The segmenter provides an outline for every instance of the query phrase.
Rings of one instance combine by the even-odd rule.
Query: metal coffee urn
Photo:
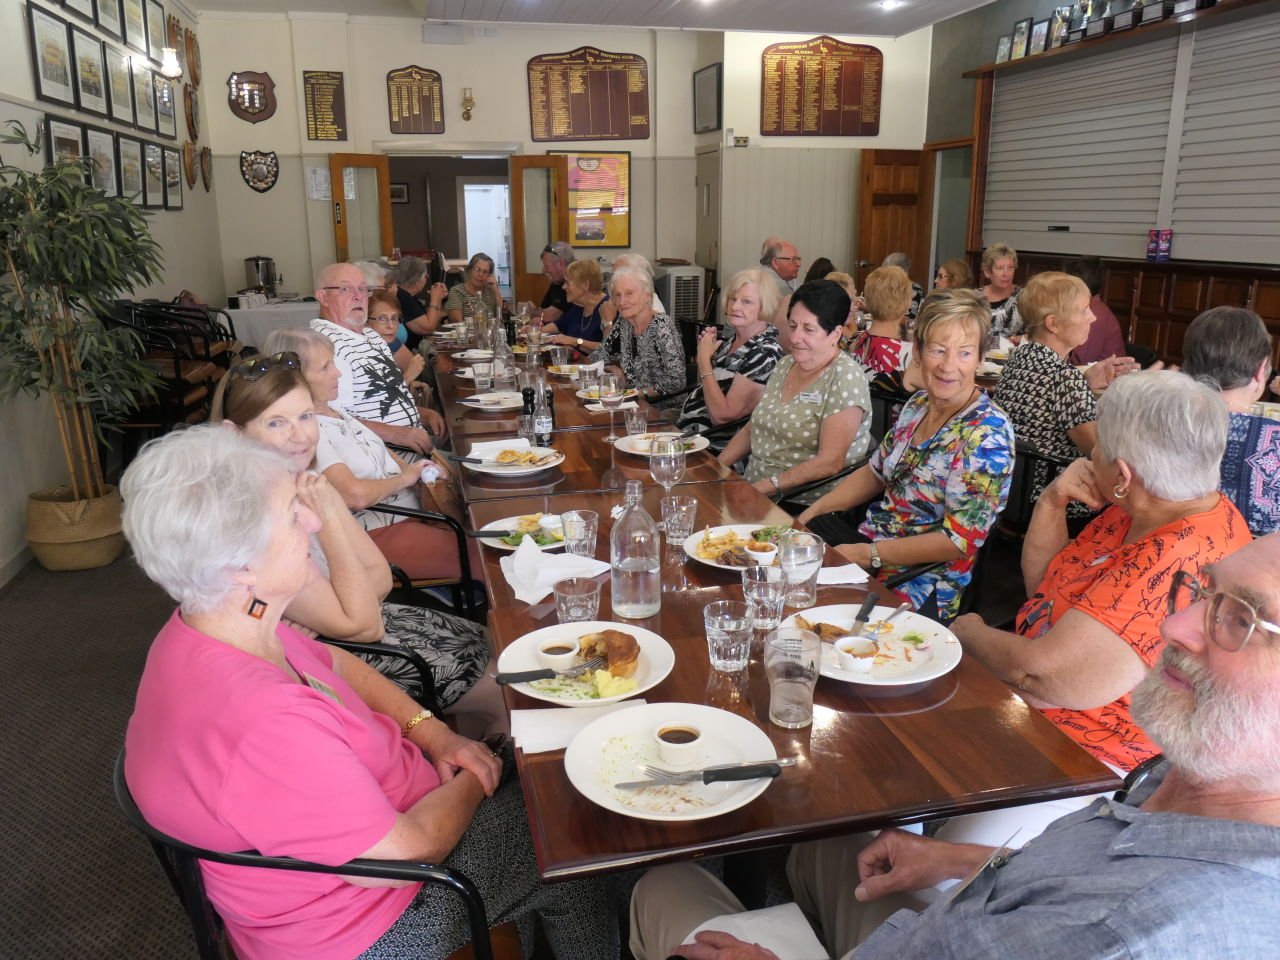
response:
[[[253,256],[245,258],[246,286],[253,291],[262,293],[269,297],[276,297],[277,276],[274,259],[263,256]]]

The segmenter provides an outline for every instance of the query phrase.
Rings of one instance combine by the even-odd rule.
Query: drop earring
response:
[[[246,612],[249,617],[260,621],[263,619],[268,606],[267,602],[253,596]]]

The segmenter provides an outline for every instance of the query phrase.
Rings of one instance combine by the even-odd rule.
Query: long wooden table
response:
[[[575,791],[565,774],[562,751],[516,756],[541,874],[549,880],[622,870],[1014,805],[1116,789],[1120,781],[974,660],[966,656],[954,672],[912,695],[871,699],[834,680],[818,680],[813,726],[790,732],[767,721],[768,689],[758,656],[738,678],[710,669],[702,620],[702,606],[715,599],[741,599],[740,576],[684,558],[683,552],[669,547],[664,558],[662,611],[636,623],[662,635],[676,651],[676,667],[664,681],[643,695],[650,702],[700,702],[732,711],[756,723],[772,739],[780,755],[800,758],[758,798],[737,811],[693,823],[658,823],[624,817],[597,807]],[[540,495],[471,501],[469,508],[473,526],[525,513],[593,509],[600,515],[597,557],[607,560],[612,507],[622,499],[617,492],[581,492],[570,496],[548,490]],[[552,598],[531,606],[515,599],[499,567],[501,552],[485,547],[483,569],[488,594],[490,635],[497,653],[527,632],[556,622]],[[698,527],[727,523],[789,523],[791,518],[743,481],[733,480],[685,484],[679,491],[698,499]],[[867,593],[859,587],[819,587],[818,604],[859,602]],[[508,690],[509,708],[547,707],[544,703]],[[647,484],[643,503],[656,517],[661,489]],[[602,590],[600,619],[613,617],[607,580]],[[828,565],[843,562],[829,551]]]

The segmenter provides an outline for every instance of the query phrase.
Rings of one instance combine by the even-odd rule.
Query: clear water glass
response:
[[[704,606],[704,619],[710,663],[715,670],[725,672],[741,671],[748,664],[752,635],[752,619],[749,604],[739,601],[715,601]]]
[[[785,601],[787,605],[804,608],[813,606],[816,602],[816,579],[822,564],[825,548],[824,542],[812,533],[792,529],[778,540],[778,561],[786,582]]]
[[[561,517],[566,553],[579,556],[594,557],[596,552],[598,528],[598,515],[595,511],[585,510],[573,510],[562,513]]]
[[[813,715],[813,694],[819,672],[821,646],[819,638],[815,633],[797,628],[778,628],[764,639],[764,667],[770,690],[769,718],[772,723],[788,729],[796,729],[811,726]]]
[[[549,351],[552,364],[558,367],[562,367],[567,363],[568,357],[568,348],[561,346],[555,346]]]
[[[477,363],[472,365],[473,377],[476,390],[480,393],[488,392],[493,388],[494,382],[493,370],[494,364],[487,362]]]
[[[629,409],[624,411],[624,422],[627,434],[630,436],[637,436],[645,433],[648,427],[645,412],[637,407],[636,409]]]
[[[775,566],[756,566],[743,569],[741,573],[744,597],[751,607],[754,628],[758,630],[774,630],[780,625],[784,604],[785,582],[782,570]]]
[[[697,502],[694,497],[668,496],[661,500],[661,515],[667,538],[669,544],[680,545],[691,536],[695,527]]]
[[[600,371],[593,367],[589,369],[585,368],[580,368],[579,373],[579,389],[585,391],[590,391],[598,388],[599,384]]]
[[[621,377],[615,374],[606,374],[601,377],[598,390],[598,396],[601,404],[610,414],[610,425],[608,435],[604,438],[604,442],[612,444],[619,439],[615,433],[614,415],[623,402],[625,389]]]
[[[574,577],[559,581],[553,585],[558,620],[562,623],[590,621],[598,619],[601,584],[597,579],[582,577]]]
[[[522,414],[517,416],[517,432],[519,437],[528,441],[531,446],[536,446],[536,438],[535,419],[533,415],[529,414]]]

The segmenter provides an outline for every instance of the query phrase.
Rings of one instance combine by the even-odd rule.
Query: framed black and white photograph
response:
[[[144,201],[143,206],[150,209],[162,209],[164,205],[164,188],[163,149],[158,143],[143,142],[143,193]]]
[[[156,131],[156,112],[155,91],[151,69],[145,65],[140,58],[134,57],[132,67],[132,76],[134,92],[135,123],[138,129],[152,132]]]
[[[183,175],[181,155],[177,149],[163,148],[164,195],[164,209],[179,210],[183,208],[183,187],[182,183]]]
[[[35,86],[35,96],[40,100],[74,108],[76,104],[73,82],[73,68],[68,25],[65,20],[34,4],[28,4],[28,21]]]
[[[122,6],[122,20],[125,43],[133,50],[144,55],[147,53],[147,36],[144,7],[145,0],[121,0]]]
[[[1031,31],[1028,49],[1028,55],[1035,55],[1046,51],[1050,21],[1046,19],[1033,24]]]
[[[1007,62],[1010,58],[1010,54],[1012,39],[1011,35],[1006,35],[999,38],[997,46],[995,61],[997,63],[1002,63]]]
[[[148,42],[148,56],[157,63],[161,62],[163,48],[165,44],[165,16],[163,6],[155,0],[147,0],[146,7],[146,18]]]
[[[135,117],[133,103],[131,56],[119,45],[106,40],[103,44],[104,61],[106,70],[106,89],[109,115],[113,121],[129,126],[135,126]]]
[[[693,73],[693,99],[694,133],[704,133],[720,130],[722,125],[722,63],[714,63]]]
[[[46,114],[45,126],[46,138],[46,159],[49,164],[65,159],[77,159],[83,156],[83,127],[79,124]]]
[[[78,106],[81,111],[104,117],[108,116],[108,107],[102,41],[95,36],[77,26],[72,26],[71,31],[73,70]]]
[[[393,182],[389,184],[390,202],[394,204],[406,204],[410,202],[409,197],[409,183]]]
[[[141,206],[145,203],[144,190],[144,163],[142,142],[120,134],[117,138],[117,166],[120,183],[121,195],[136,205]]]
[[[1033,19],[1027,18],[1015,23],[1012,36],[1010,59],[1014,60],[1022,58],[1027,55],[1029,40]]]
[[[62,0],[63,5],[66,10],[72,13],[76,14],[90,23],[94,22],[94,0]]]
[[[159,134],[169,139],[177,139],[177,132],[176,95],[173,82],[153,71],[156,111],[156,129]]]
[[[84,132],[84,143],[85,153],[89,160],[89,178],[92,185],[110,197],[119,196],[119,179],[116,158],[115,135],[110,131],[86,125]]]
[[[95,19],[100,30],[112,38],[118,40],[123,40],[123,25],[121,7],[121,0],[96,0],[95,11]]]

